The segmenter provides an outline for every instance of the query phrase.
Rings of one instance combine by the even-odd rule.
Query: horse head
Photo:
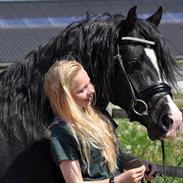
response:
[[[179,125],[182,120],[182,114],[172,100],[172,94],[170,85],[174,87],[175,85],[175,78],[176,68],[175,61],[168,43],[163,39],[157,28],[160,22],[162,15],[162,9],[161,7],[151,16],[144,20],[137,17],[136,11],[136,7],[134,7],[129,10],[127,17],[119,25],[119,35],[118,42],[116,46],[116,73],[115,77],[116,81],[114,83],[113,90],[114,92],[111,100],[114,104],[118,105],[126,110],[130,119],[138,121],[146,127],[149,135],[150,139],[154,140],[167,138],[171,138],[179,127]],[[123,77],[123,81],[117,78]]]

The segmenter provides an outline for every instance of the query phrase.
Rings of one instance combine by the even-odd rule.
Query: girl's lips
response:
[[[93,95],[92,95],[86,99],[86,104],[87,102],[89,106],[93,101]]]
[[[92,93],[88,99],[88,101],[92,102],[93,100],[93,95]]]

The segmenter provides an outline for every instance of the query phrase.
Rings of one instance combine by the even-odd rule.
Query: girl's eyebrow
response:
[[[87,87],[91,82],[89,79],[88,83],[85,84],[79,88],[74,89],[70,90],[72,91],[74,90],[79,91],[83,89],[87,88]]]

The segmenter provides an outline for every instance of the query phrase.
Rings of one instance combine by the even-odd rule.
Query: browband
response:
[[[147,44],[151,45],[155,45],[155,42],[143,39],[134,37],[122,37],[122,41],[134,41]]]

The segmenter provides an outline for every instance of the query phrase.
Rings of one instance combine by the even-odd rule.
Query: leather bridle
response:
[[[123,62],[122,57],[119,50],[119,45],[117,45],[118,52],[116,56],[117,59],[124,73],[132,95],[132,99],[130,105],[131,105],[130,107],[135,114],[139,116],[144,116],[148,115],[149,109],[147,102],[148,99],[157,94],[162,93],[165,95],[168,94],[171,96],[172,96],[171,88],[168,84],[163,82],[161,83],[149,86],[141,91],[138,91],[134,85],[129,75],[126,71],[124,67],[124,63]],[[146,45],[150,46],[155,45],[155,42],[139,38],[133,37],[122,37],[122,43],[124,40],[124,44],[128,44],[137,43]]]

